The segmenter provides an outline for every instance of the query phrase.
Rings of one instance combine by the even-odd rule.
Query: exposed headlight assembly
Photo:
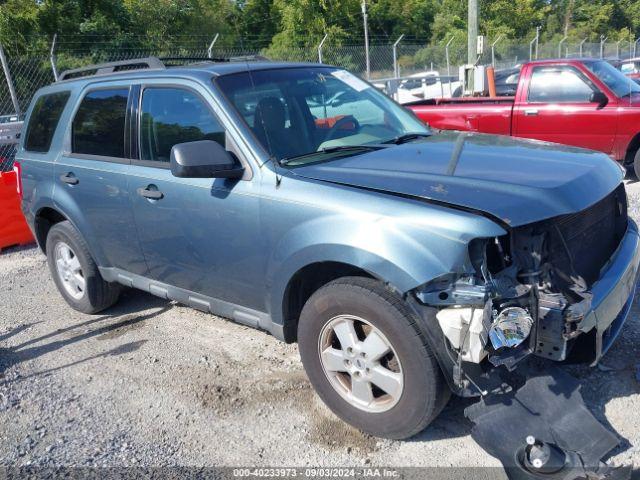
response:
[[[497,350],[504,347],[513,348],[519,346],[529,336],[533,322],[531,315],[524,308],[518,307],[508,307],[501,311],[496,318],[489,330],[489,337],[493,347]]]

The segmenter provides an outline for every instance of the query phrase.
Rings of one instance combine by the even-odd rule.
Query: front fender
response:
[[[312,264],[322,262],[339,262],[365,270],[375,277],[389,284],[403,294],[435,278],[447,273],[468,271],[469,265],[467,244],[472,238],[495,236],[506,232],[488,219],[463,212],[450,211],[440,216],[440,222],[432,222],[429,229],[419,222],[413,222],[400,215],[392,217],[360,212],[351,215],[334,213],[299,224],[280,239],[268,264],[267,273],[270,313],[275,323],[283,324],[283,301],[290,279],[301,269]],[[430,216],[425,211],[425,221]],[[447,216],[451,216],[451,221],[447,222]],[[474,234],[464,233],[466,229]]]

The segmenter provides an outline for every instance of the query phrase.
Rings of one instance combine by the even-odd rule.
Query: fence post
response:
[[[212,50],[216,42],[219,37],[219,33],[216,33],[216,34],[214,37],[207,50],[207,55],[210,60],[212,57]]]
[[[401,34],[393,45],[393,59],[394,77],[397,78],[400,76],[398,61],[397,54],[397,47],[398,45],[404,37],[404,34]]]
[[[323,63],[322,55],[322,51],[323,45],[328,37],[328,35],[326,32],[325,34],[318,46],[318,63]]]
[[[529,61],[533,60],[533,46],[535,43],[535,59],[539,58],[538,57],[538,50],[539,34],[540,26],[536,27],[536,35],[529,45],[530,46],[529,53]]]
[[[622,41],[623,40],[618,40],[616,43],[616,57],[617,59],[621,56],[619,54],[620,52],[620,44]]]
[[[604,48],[606,41],[609,38],[602,35],[601,34],[600,49],[600,58],[604,58]]]
[[[0,45],[0,59],[7,83],[14,108],[16,114],[19,118],[21,116],[21,112],[13,81],[11,75],[4,51],[2,45]]]
[[[447,75],[450,76],[450,62],[449,51],[449,47],[453,40],[454,40],[455,36],[452,36],[445,46],[445,51],[447,70]]]
[[[562,58],[562,46],[563,44],[567,39],[569,37],[565,36],[560,40],[558,47],[558,58]]]
[[[580,42],[579,47],[579,55],[581,59],[583,56],[583,47],[586,42],[588,38],[585,38]]]
[[[58,80],[58,72],[56,62],[56,58],[55,51],[57,38],[57,34],[58,33],[54,34],[51,46],[50,53],[50,61],[54,78],[54,79],[57,83]]]
[[[491,47],[492,66],[495,68],[495,47],[498,42],[503,38],[503,34],[500,34],[492,44]]]
[[[633,56],[636,57],[636,54],[638,42],[640,42],[640,38],[638,38],[635,42],[633,48]]]

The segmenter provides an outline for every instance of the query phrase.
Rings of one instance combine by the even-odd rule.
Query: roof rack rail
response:
[[[176,56],[158,57],[166,66],[176,66],[185,65],[189,62],[208,63],[219,63],[253,61],[270,61],[267,57],[260,55],[248,55],[244,56],[214,57],[201,56]]]
[[[127,60],[104,63],[73,69],[63,71],[59,76],[58,81],[62,81],[71,79],[91,76],[108,74],[116,72],[149,69],[166,69],[164,64],[158,57],[147,57],[145,58],[131,59]]]
[[[272,61],[267,57],[262,55],[256,54],[254,55],[234,56],[228,57],[227,61],[233,62],[246,61]]]

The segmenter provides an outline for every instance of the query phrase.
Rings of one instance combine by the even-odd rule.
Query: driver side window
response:
[[[585,80],[583,76],[572,67],[534,67],[529,86],[528,101],[535,103],[589,103],[592,94],[594,90]]]
[[[149,87],[144,90],[142,99],[140,123],[140,160],[169,163],[171,148],[176,144],[200,140],[213,140],[225,147],[225,133],[223,128],[204,101],[196,94],[185,89],[166,87]]]

